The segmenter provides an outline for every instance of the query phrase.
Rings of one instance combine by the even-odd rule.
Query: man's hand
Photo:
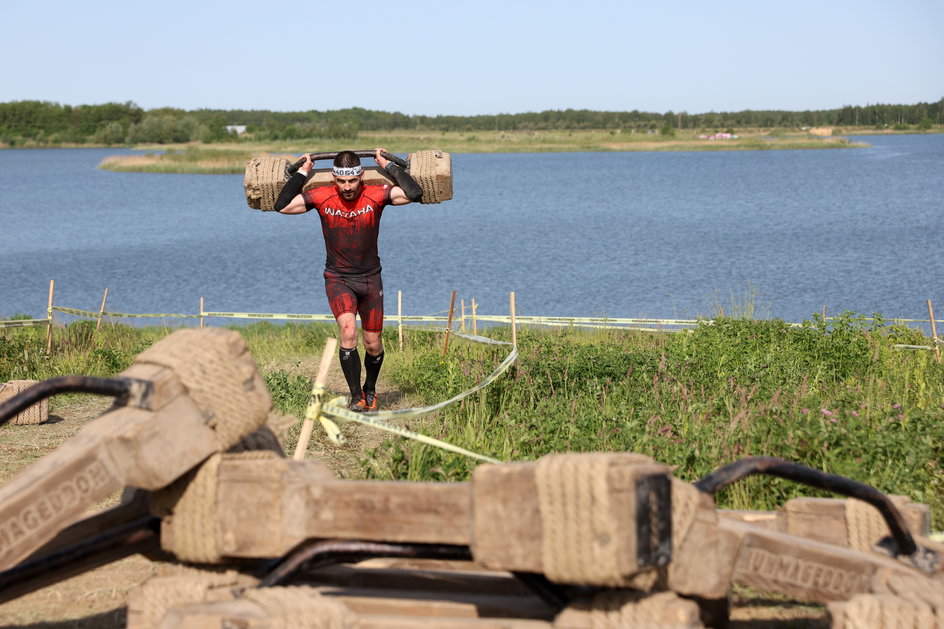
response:
[[[308,173],[310,173],[313,166],[313,162],[310,154],[306,153],[301,156],[299,156],[305,160],[303,164],[299,167],[298,172],[302,172],[307,178]]]
[[[388,152],[383,148],[376,148],[374,157],[375,161],[381,169],[386,169],[386,167],[389,162],[389,160],[383,157],[381,153]]]

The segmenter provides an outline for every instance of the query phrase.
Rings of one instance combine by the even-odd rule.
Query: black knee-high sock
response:
[[[382,350],[381,353],[375,356],[367,353],[365,357],[365,364],[366,376],[363,388],[366,391],[375,392],[376,388],[376,383],[385,354]]]
[[[339,347],[339,358],[341,367],[349,387],[352,398],[356,402],[361,396],[360,376],[361,368],[361,363],[357,347],[350,349]]]

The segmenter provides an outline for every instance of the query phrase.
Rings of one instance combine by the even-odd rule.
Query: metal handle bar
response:
[[[712,495],[737,481],[754,474],[765,474],[799,482],[814,487],[867,502],[880,511],[891,533],[898,554],[910,556],[917,552],[918,547],[909,531],[902,515],[887,496],[869,485],[840,476],[827,473],[774,457],[748,457],[722,467],[694,483],[695,487],[701,491]]]
[[[113,397],[126,404],[135,405],[150,395],[153,387],[151,382],[126,378],[103,378],[75,375],[51,378],[33,385],[12,398],[0,404],[0,425],[4,424],[18,414],[34,404],[54,395],[72,392],[87,393]]]
[[[408,168],[409,164],[407,161],[386,151],[382,151],[381,156],[395,163],[403,168]],[[309,154],[313,162],[318,160],[333,159],[340,153],[338,151],[334,152],[310,153]],[[292,175],[305,163],[304,157],[288,167],[287,174]],[[353,153],[358,157],[372,157],[376,154],[374,150],[354,150]]]

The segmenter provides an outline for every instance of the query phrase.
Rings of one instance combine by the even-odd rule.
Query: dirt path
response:
[[[379,446],[390,437],[389,433],[358,424],[339,424],[345,443],[339,446],[329,440],[321,426],[316,424],[307,451],[308,458],[315,458],[323,461],[338,478],[362,479],[365,474],[362,462],[369,452]],[[377,383],[377,392],[378,408],[382,410],[391,410],[411,407],[412,403],[390,384],[382,370]],[[318,371],[320,355],[306,358],[286,360],[280,363],[263,366],[267,369],[286,371],[299,374],[313,380]],[[336,360],[329,368],[326,386],[329,391],[329,398],[349,395],[348,387]]]

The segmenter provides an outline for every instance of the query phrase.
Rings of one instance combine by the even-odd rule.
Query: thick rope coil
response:
[[[887,594],[861,594],[856,596],[847,603],[836,605],[830,605],[830,612],[833,617],[833,629],[944,629],[943,619],[939,614],[936,620],[934,612],[926,603]]]
[[[238,332],[216,328],[179,330],[140,354],[136,362],[151,363],[173,370],[206,420],[208,426],[214,429],[219,450],[226,450],[266,422],[272,400],[243,339]]]
[[[863,551],[870,551],[878,540],[891,534],[881,514],[875,507],[866,502],[855,499],[846,499],[844,503],[848,545],[853,549]],[[898,508],[904,503],[905,497],[891,496],[891,500]]]
[[[179,566],[175,574],[153,577],[133,591],[129,597],[128,606],[127,629],[155,629],[169,608],[184,604],[208,601],[210,590],[229,586],[250,585],[254,580],[233,570],[223,572],[204,570]]]
[[[672,533],[673,549],[677,550],[686,538],[695,519],[700,493],[694,486],[673,477],[672,482]]]
[[[613,515],[608,473],[612,465],[650,463],[651,459],[640,455],[595,453],[579,455],[565,454],[544,456],[538,462],[536,468],[536,480],[542,529],[542,562],[545,575],[552,581],[576,584],[591,584],[617,586],[625,584],[628,576],[621,571],[616,550],[620,534],[619,526]]]
[[[156,516],[171,520],[173,535],[162,536],[162,547],[183,561],[211,564],[220,563],[223,559],[217,527],[217,497],[219,481],[219,467],[224,460],[245,459],[273,459],[282,458],[278,453],[271,450],[252,450],[233,453],[215,454],[205,461],[200,467],[177,480],[165,489],[153,493],[151,499],[151,510]]]
[[[268,616],[269,623],[265,625],[271,629],[356,629],[360,624],[356,614],[351,611],[339,600],[321,595],[316,589],[305,587],[272,587],[246,590],[242,598],[251,601],[263,609]]]
[[[247,162],[244,177],[244,187],[249,207],[266,211],[274,211],[274,206],[282,187],[287,180],[286,169],[289,164],[287,159],[270,156],[254,157]]]
[[[894,573],[884,577],[878,577],[889,593],[913,602],[917,606],[927,606],[936,620],[938,629],[944,629],[944,582],[920,575],[915,574],[911,575],[898,573]],[[876,585],[875,590],[881,591],[881,587]]]
[[[293,417],[270,411],[266,424],[244,438],[227,451],[231,453],[237,453],[249,451],[271,451],[281,457],[285,456],[284,448],[289,429],[297,421]]]
[[[451,189],[447,190],[436,176],[437,160],[443,159],[441,150],[420,150],[410,156],[410,174],[423,189],[422,204],[438,203],[452,197]]]
[[[169,517],[173,527],[173,536],[162,536],[162,548],[174,554],[180,560],[198,563],[219,563],[223,558],[217,542],[218,538],[216,523],[216,501],[219,476],[219,467],[224,455],[216,454],[205,461],[201,466],[182,477],[166,488],[152,494],[151,505],[152,513],[165,519]]]
[[[16,425],[31,425],[40,424],[48,420],[48,399],[44,399],[40,401],[12,417],[9,423]],[[39,382],[35,380],[12,380],[5,383],[0,383],[0,403],[4,402],[18,395]]]
[[[590,601],[573,604],[559,614],[554,623],[554,627],[589,627],[596,629],[703,629],[699,616],[699,608],[695,602],[682,598],[673,592],[662,592],[651,594],[629,590],[614,590],[597,593]]]

